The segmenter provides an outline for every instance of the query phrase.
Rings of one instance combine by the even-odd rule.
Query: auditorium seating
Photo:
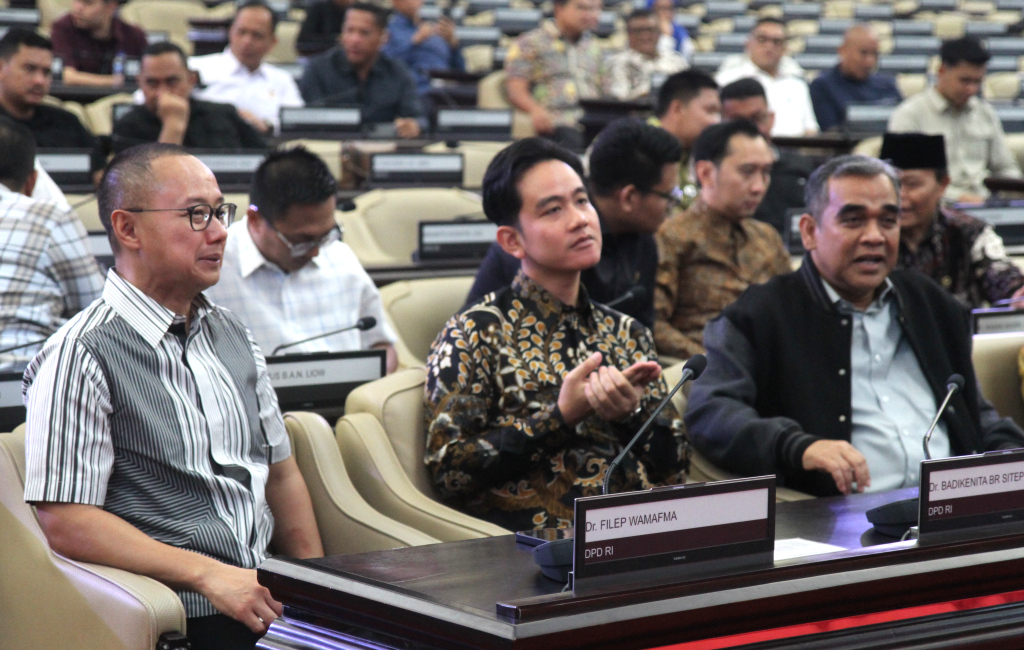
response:
[[[474,279],[472,275],[453,277],[444,277],[396,282],[383,286],[380,291],[383,307],[389,323],[398,336],[395,346],[400,366],[406,369],[425,364],[432,343],[445,324],[463,305]]]
[[[1013,418],[1018,425],[1024,427],[1024,401],[1021,394],[1021,379],[1018,366],[1018,354],[1024,342],[1024,333],[976,335],[973,340],[972,358],[982,393],[996,408],[1000,415]]]
[[[387,517],[374,509],[362,498],[350,479],[330,426],[323,418],[316,414],[293,412],[285,415],[285,422],[293,447],[293,452],[307,485],[312,500],[317,523],[326,555],[334,555],[363,552],[398,547],[435,543],[439,540]]]
[[[36,518],[35,509],[24,502],[25,454],[24,426],[12,433],[0,434],[0,589],[0,646],[13,649],[76,648],[103,650],[153,650],[160,635],[166,632],[185,632],[185,613],[181,601],[173,591],[155,580],[120,570],[66,559],[51,550]]]

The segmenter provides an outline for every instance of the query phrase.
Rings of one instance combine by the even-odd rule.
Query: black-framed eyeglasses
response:
[[[668,192],[664,192],[652,189],[646,192],[660,197],[667,201],[670,209],[674,210],[683,207],[684,192],[678,186]]]
[[[202,231],[209,227],[211,220],[215,217],[226,229],[233,223],[237,208],[237,204],[225,203],[216,207],[206,204],[199,204],[187,207],[175,208],[135,209],[130,208],[125,211],[138,213],[145,212],[158,212],[162,211],[185,212],[189,218],[191,228],[195,231]]]
[[[294,244],[287,239],[270,221],[266,222],[275,233],[282,243],[288,248],[290,253],[293,258],[300,258],[305,256],[313,250],[327,246],[337,241],[341,240],[342,235],[340,227],[336,224],[329,231],[319,238],[315,240]]]

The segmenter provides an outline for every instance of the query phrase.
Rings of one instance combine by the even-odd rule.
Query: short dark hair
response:
[[[350,5],[346,11],[351,11],[355,10],[362,11],[372,14],[377,27],[381,30],[387,29],[389,15],[389,11],[377,5],[367,2],[360,1]]]
[[[237,7],[232,23],[234,22],[243,10],[253,8],[264,9],[269,12],[271,19],[271,30],[272,34],[275,32],[278,24],[278,15],[267,3],[262,0],[246,0]]]
[[[785,28],[786,24],[784,20],[774,17],[763,17],[758,19],[754,25],[751,29],[751,32],[758,27],[764,24],[773,24],[778,25]]]
[[[53,52],[53,45],[51,40],[33,31],[17,27],[12,27],[0,39],[0,59],[7,61],[17,54],[21,46],[43,49]]]
[[[482,199],[484,212],[488,219],[500,226],[517,226],[520,212],[522,208],[522,199],[517,186],[524,175],[536,165],[551,160],[557,160],[567,164],[583,179],[584,175],[582,165],[577,155],[550,140],[538,137],[532,137],[517,141],[499,152],[487,167],[482,183]]]
[[[761,97],[767,101],[767,96],[764,87],[756,78],[750,77],[746,77],[735,81],[723,87],[720,91],[720,99],[723,103],[729,100],[743,100],[755,97]]]
[[[115,255],[119,250],[119,245],[112,232],[111,215],[114,210],[142,206],[153,183],[152,172],[152,164],[155,160],[170,156],[185,156],[190,154],[180,145],[160,143],[147,143],[131,147],[117,154],[107,166],[96,192],[100,219],[106,231]]]
[[[872,178],[879,175],[884,175],[890,180],[897,196],[898,204],[901,187],[897,172],[891,165],[879,159],[862,155],[849,154],[830,159],[815,170],[809,177],[805,186],[805,203],[809,214],[819,223],[829,200],[829,182],[833,179],[853,176],[864,178]]]
[[[254,174],[249,194],[250,202],[261,218],[270,223],[278,222],[286,217],[289,208],[294,205],[315,205],[335,197],[338,189],[337,181],[323,160],[302,146],[276,150],[269,154],[259,166]]]
[[[568,4],[570,0],[553,0],[553,6],[563,7]]]
[[[752,138],[763,138],[755,123],[746,119],[737,119],[727,121],[707,127],[700,134],[694,143],[691,155],[691,159],[693,163],[706,160],[712,162],[717,168],[729,152],[729,143],[733,136],[740,134]]]
[[[636,19],[649,18],[655,16],[654,10],[647,8],[636,8],[631,13],[626,16],[625,21],[627,25],[631,21]]]
[[[682,146],[676,138],[663,129],[649,125],[639,118],[630,117],[617,120],[606,126],[594,141],[590,157],[590,186],[594,193],[601,196],[606,196],[626,185],[634,185],[640,192],[648,192],[661,180],[663,168],[667,164],[680,162],[683,152]]]
[[[34,164],[36,153],[36,146],[34,136],[29,128],[12,120],[0,116],[0,150],[3,154],[0,158],[0,182],[13,191],[20,191],[23,187],[34,169]]]
[[[170,41],[163,41],[147,45],[143,51],[142,57],[153,56],[158,56],[170,53],[175,53],[181,60],[184,67],[188,68],[187,57],[182,48]]]
[[[666,79],[659,90],[655,114],[660,117],[665,115],[673,101],[678,100],[684,104],[688,104],[704,89],[716,90],[720,87],[711,75],[701,70],[692,68],[671,75]]]
[[[966,36],[961,38],[942,42],[939,53],[942,64],[949,66],[955,66],[962,62],[974,65],[985,65],[991,59],[991,55],[978,38]]]

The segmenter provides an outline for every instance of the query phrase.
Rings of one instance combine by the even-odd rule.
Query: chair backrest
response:
[[[454,147],[445,142],[436,142],[424,147],[424,151],[428,153],[461,153],[464,159],[463,188],[474,190],[481,188],[484,174],[488,166],[497,153],[509,145],[509,142],[461,141]]]
[[[982,393],[993,404],[1000,415],[1012,418],[1020,426],[1024,427],[1024,402],[1021,391],[1021,378],[1018,360],[1021,348],[1024,344],[1024,333],[976,335],[973,339],[972,360]]]
[[[169,40],[182,47],[186,55],[191,55],[193,47],[188,37],[189,21],[193,18],[206,18],[209,13],[204,3],[199,0],[132,0],[121,8],[121,18],[126,21],[135,25],[146,31],[164,31],[168,33]]]
[[[323,418],[316,414],[295,412],[285,414],[285,423],[292,443],[294,455],[305,480],[313,503],[315,515],[326,555],[347,554],[434,543],[438,540],[383,515],[366,503],[353,484],[346,469],[331,428]]]
[[[463,276],[401,281],[385,285],[380,291],[384,310],[389,322],[399,337],[396,347],[401,367],[423,366],[429,353],[431,344],[447,322],[462,306],[474,280],[473,276]]]
[[[417,489],[433,498],[434,490],[424,460],[426,442],[424,416],[424,387],[426,372],[424,368],[412,368],[399,371],[379,380],[365,384],[352,391],[346,400],[346,414],[367,413],[376,417],[381,422],[401,464]]]
[[[297,39],[301,26],[300,22],[290,21],[279,22],[276,32],[277,43],[266,56],[266,61],[270,63],[277,64],[294,63],[297,58],[297,49],[296,47]]]
[[[411,263],[413,253],[418,247],[418,223],[422,221],[444,221],[463,216],[483,218],[481,198],[477,194],[454,188],[397,188],[372,190],[355,198],[355,210],[341,215],[344,221],[361,220],[379,248],[391,258],[393,264],[401,265]]]
[[[0,584],[0,643],[6,648],[78,648],[152,650],[159,635],[164,631],[184,629],[185,615],[180,601],[168,588],[148,579],[139,579],[154,589],[155,598],[140,606],[138,592],[125,591],[117,579],[124,572],[72,562],[53,553],[37,520],[34,507],[24,502],[25,457],[25,438],[23,425],[13,433],[0,434]],[[163,620],[153,625],[154,616]],[[162,611],[143,611],[155,607]]]
[[[117,93],[97,100],[85,106],[85,112],[88,117],[91,130],[96,135],[110,135],[113,127],[113,107],[117,104],[133,104],[133,96],[128,93]]]

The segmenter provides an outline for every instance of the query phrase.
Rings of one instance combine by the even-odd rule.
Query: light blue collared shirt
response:
[[[845,300],[826,282],[822,282],[829,297],[841,313],[852,318],[851,367],[852,444],[867,460],[871,481],[869,492],[917,486],[919,482],[920,461],[924,460],[923,439],[938,407],[933,393],[921,369],[920,364],[896,317],[899,308],[894,296],[892,283],[887,278],[885,287],[865,311],[858,310]],[[946,423],[940,421],[930,441],[931,458],[949,457],[950,447]]]

